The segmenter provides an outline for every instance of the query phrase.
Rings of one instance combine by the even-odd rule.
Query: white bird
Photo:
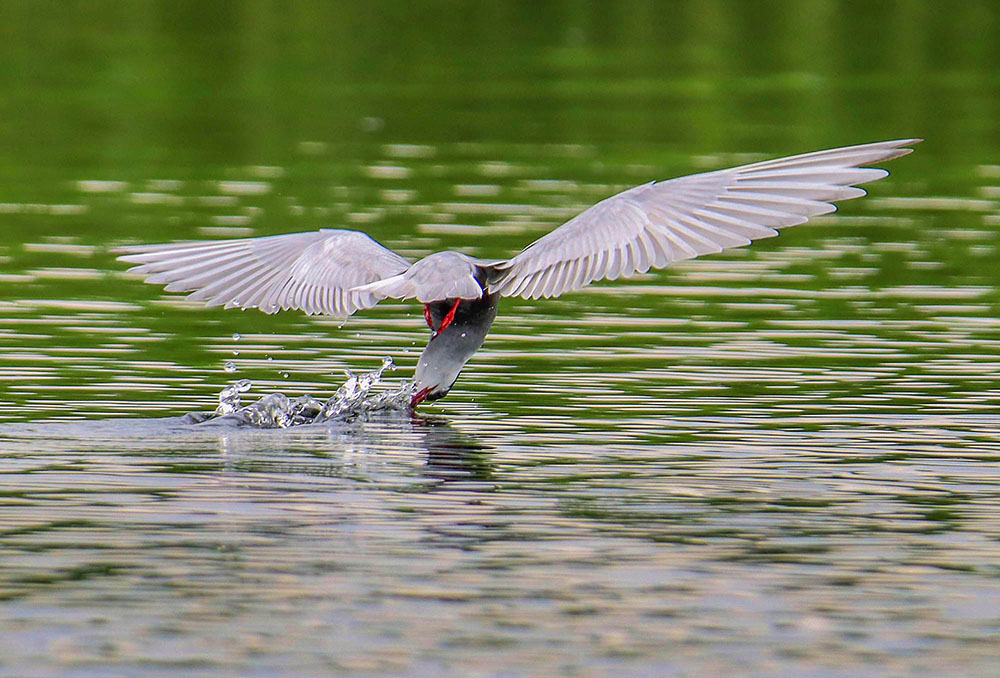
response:
[[[257,308],[268,314],[290,309],[345,318],[386,298],[415,299],[424,304],[424,314],[433,334],[417,365],[412,406],[447,395],[465,364],[481,346],[495,318],[499,297],[550,298],[579,289],[597,280],[624,277],[777,235],[777,230],[835,210],[834,202],[866,195],[857,185],[887,177],[887,171],[867,166],[907,155],[920,139],[904,139],[825,150],[640,185],[603,200],[537,240],[510,259],[489,261],[452,251],[437,252],[412,263],[359,231],[334,229],[244,239],[117,247],[121,260],[138,265],[130,269],[172,292],[192,292],[187,299],[227,308]]]

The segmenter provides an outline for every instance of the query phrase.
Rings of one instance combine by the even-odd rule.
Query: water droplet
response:
[[[379,117],[369,116],[361,118],[360,125],[361,130],[365,132],[372,133],[380,131],[384,126],[384,119]]]
[[[233,356],[239,356],[240,354],[241,353],[237,350],[233,350],[232,353]]]
[[[224,371],[228,373],[234,373],[238,371],[238,369],[235,363],[231,361],[227,361],[224,365]]]
[[[215,413],[220,416],[228,415],[238,411],[240,408],[240,393],[244,393],[250,389],[252,385],[250,381],[245,379],[236,382],[223,389],[219,396],[219,403]]]
[[[238,341],[241,339],[241,335],[237,332],[232,335],[232,337],[234,341]]]
[[[289,378],[289,373],[287,372],[283,372],[282,371],[281,376],[286,379]]]

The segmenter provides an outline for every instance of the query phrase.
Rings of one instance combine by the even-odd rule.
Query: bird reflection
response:
[[[491,482],[493,474],[489,448],[443,418],[399,411],[371,414],[348,421],[277,429],[261,429],[236,419],[192,416],[145,419],[119,419],[0,426],[0,436],[12,445],[16,441],[37,452],[40,445],[49,453],[83,446],[92,450],[109,450],[145,461],[163,471],[174,473],[204,473],[214,468],[221,472],[278,474],[287,478],[296,474],[345,478],[363,477],[369,481],[398,483],[400,474],[424,476],[420,487],[439,489],[446,484]],[[412,455],[415,447],[423,459]]]
[[[420,470],[421,475],[436,482],[421,486],[427,489],[457,482],[489,482],[492,477],[489,448],[441,417],[420,415],[413,412],[387,411],[366,414],[351,420],[279,429],[263,430],[233,416],[199,421],[190,416],[175,421],[194,432],[213,435],[227,470],[296,472],[333,477],[353,476],[359,472],[373,479],[385,472],[391,472],[400,460],[399,451],[415,447],[423,451],[426,460]],[[302,452],[309,453],[304,462]]]
[[[410,420],[414,431],[421,434],[424,448],[427,454],[427,461],[424,472],[426,476],[447,482],[457,480],[486,482],[492,480],[492,468],[489,458],[489,447],[480,443],[466,433],[460,431],[444,418],[413,414]]]

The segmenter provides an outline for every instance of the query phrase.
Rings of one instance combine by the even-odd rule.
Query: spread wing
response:
[[[374,306],[382,297],[354,288],[398,274],[410,267],[410,262],[360,232],[347,230],[322,230],[315,232],[298,233],[245,239],[117,247],[120,260],[138,265],[128,270],[147,276],[146,283],[165,284],[169,292],[193,292],[188,299],[226,308],[257,308],[268,314],[287,309],[299,309],[307,313],[346,317],[358,310]]]
[[[888,176],[886,170],[863,167],[911,153],[906,146],[921,142],[918,138],[853,146],[805,154],[637,186],[598,203],[535,242],[513,258],[495,266],[500,277],[489,286],[491,292],[531,299],[556,296],[582,287],[594,281],[629,276],[678,261],[749,244],[753,240],[777,235],[776,229],[805,223],[810,217],[835,211],[832,202],[864,196],[866,191],[854,186]]]

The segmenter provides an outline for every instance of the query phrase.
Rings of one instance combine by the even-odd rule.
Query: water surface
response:
[[[240,675],[565,676],[813,675],[846,676],[990,675],[1000,668],[999,378],[1000,292],[996,274],[1000,201],[996,11],[989,2],[864,4],[817,2],[550,5],[370,4],[150,3],[64,5],[57,15],[4,6],[0,142],[0,676]],[[347,321],[204,309],[126,275],[107,249],[125,243],[274,234],[326,227],[360,228],[412,259],[446,247],[489,258],[508,256],[595,201],[636,183],[823,147],[910,136],[928,139],[863,198],[770,241],[549,301],[504,300],[494,330],[449,397],[417,413],[385,412],[281,431],[190,426],[180,416],[214,409],[223,386],[249,378],[248,401],[274,391],[326,400],[346,378],[395,358],[390,388],[406,380],[428,336],[419,306],[390,302]]]

